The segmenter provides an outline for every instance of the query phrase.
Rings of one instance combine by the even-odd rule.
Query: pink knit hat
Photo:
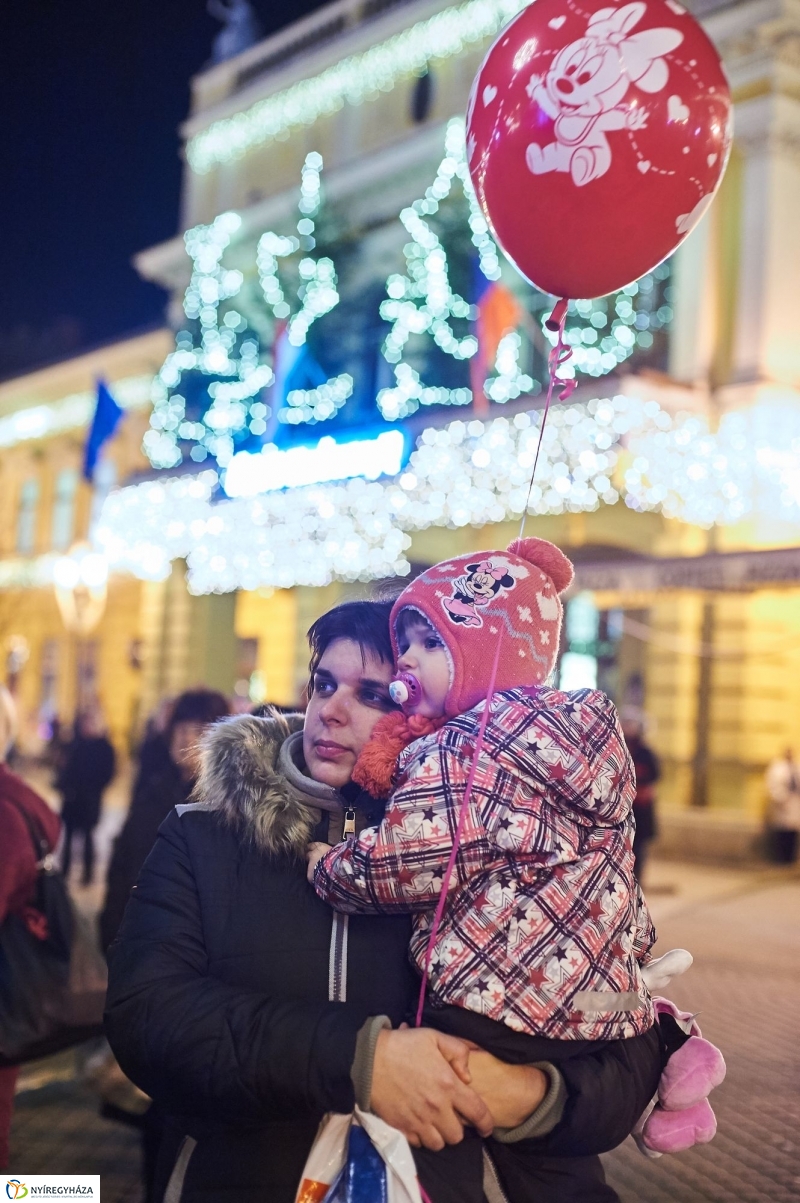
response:
[[[450,717],[466,712],[486,696],[499,632],[503,629],[503,645],[495,686],[496,692],[540,684],[552,673],[558,652],[563,607],[558,595],[569,587],[574,575],[571,562],[553,543],[534,537],[513,541],[506,552],[477,552],[438,563],[417,577],[398,597],[391,612],[390,624],[395,657],[399,656],[395,630],[398,614],[407,607],[419,611],[443,639],[451,660],[451,686],[445,702],[445,713]]]

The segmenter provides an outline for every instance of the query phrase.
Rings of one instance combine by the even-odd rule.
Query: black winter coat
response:
[[[107,886],[104,905],[99,920],[101,947],[106,951],[119,929],[128,900],[144,863],[156,840],[160,825],[176,806],[187,802],[191,791],[191,784],[184,781],[174,763],[167,757],[165,764],[150,772],[140,772],[134,786],[131,803],[126,820],[114,844],[107,873]]]
[[[99,819],[103,792],[114,776],[115,766],[115,755],[112,743],[104,736],[90,737],[78,736],[66,747],[64,764],[57,778],[56,787],[63,797],[61,816],[65,826],[90,831],[96,826]]]
[[[327,788],[309,781],[310,796],[303,796],[286,767],[285,721],[242,717],[219,724],[208,738],[199,788],[205,803],[179,808],[165,820],[131,897],[118,938],[112,946],[106,1022],[109,1041],[124,1071],[169,1114],[173,1137],[160,1188],[176,1160],[176,1179],[184,1170],[181,1203],[292,1203],[319,1121],[326,1110],[350,1111],[355,1103],[350,1073],[358,1030],[370,1015],[386,1014],[396,1024],[405,1017],[416,992],[407,954],[411,923],[406,917],[350,916],[346,1003],[327,1001],[332,915],[306,881],[303,852],[320,816],[311,809]],[[570,1095],[563,1121],[541,1143],[542,1153],[597,1152],[618,1144],[630,1131],[631,1102],[617,1115],[620,1091],[631,1092],[630,1067],[611,1055],[564,1075]],[[634,1080],[644,1108],[654,1083]]]

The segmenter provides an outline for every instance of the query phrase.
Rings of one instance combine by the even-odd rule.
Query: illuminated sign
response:
[[[401,431],[391,430],[372,438],[339,443],[331,436],[323,437],[315,446],[299,446],[280,451],[274,444],[267,444],[259,453],[239,452],[232,457],[224,474],[223,487],[228,497],[246,497],[281,489],[359,477],[374,480],[381,476],[395,476],[401,469],[404,453],[404,439]]]

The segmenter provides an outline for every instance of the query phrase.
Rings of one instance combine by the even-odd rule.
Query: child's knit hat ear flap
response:
[[[558,594],[563,593],[571,584],[574,578],[573,565],[564,553],[551,542],[535,537],[515,539],[508,547],[508,552],[537,567],[550,578]]]

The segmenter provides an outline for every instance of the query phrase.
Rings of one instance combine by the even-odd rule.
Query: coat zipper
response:
[[[334,912],[333,916],[329,957],[329,1001],[346,1002],[349,922],[349,915]],[[356,810],[348,807],[344,813],[343,838],[354,835],[356,830]]]

